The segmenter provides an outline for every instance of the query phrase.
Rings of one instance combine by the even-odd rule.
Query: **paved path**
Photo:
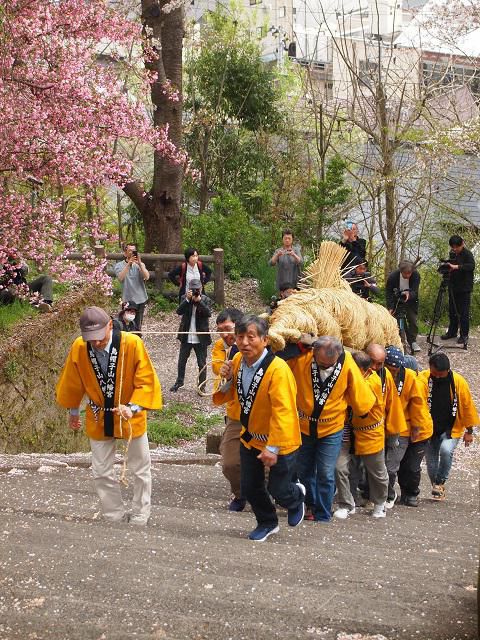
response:
[[[281,532],[262,544],[249,542],[244,536],[254,526],[252,513],[231,514],[226,511],[226,488],[219,466],[156,464],[153,473],[153,514],[148,528],[106,524],[97,516],[98,505],[88,469],[81,466],[48,467],[26,470],[12,458],[14,469],[0,473],[0,640],[78,640],[175,639],[236,640],[316,638],[327,640],[472,640],[476,637],[477,485],[473,450],[459,455],[446,504],[429,502],[426,484],[420,508],[396,507],[384,521],[373,521],[364,511],[346,521],[323,525],[309,522],[292,531],[281,513]]]

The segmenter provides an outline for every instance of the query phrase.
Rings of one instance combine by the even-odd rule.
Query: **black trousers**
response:
[[[416,342],[418,334],[418,329],[417,320],[418,312],[417,305],[409,304],[407,303],[405,306],[406,318],[405,327],[405,331],[408,344],[411,346],[413,342]]]
[[[398,473],[398,482],[403,496],[416,496],[420,493],[421,467],[421,463],[425,454],[427,440],[423,440],[415,443],[410,442],[401,461]]]
[[[276,464],[269,469],[268,486],[265,481],[265,469],[263,464],[257,457],[261,451],[254,448],[249,449],[241,443],[240,448],[241,474],[241,492],[243,497],[247,499],[251,506],[259,526],[275,526],[279,523],[275,507],[270,496],[276,500],[279,505],[287,509],[296,509],[304,499],[302,491],[292,480],[296,471],[296,465],[297,451],[284,455],[279,455]]]
[[[460,337],[467,338],[469,334],[469,317],[471,296],[471,292],[456,292],[449,288],[449,322],[448,335],[457,336],[458,329],[460,326]]]
[[[207,358],[207,345],[199,343],[192,344],[192,343],[185,342],[180,344],[180,348],[178,361],[177,382],[184,383],[186,365],[192,349],[193,349],[196,355],[199,371],[203,370],[200,376],[200,382],[204,382],[206,378],[207,372],[205,367]]]

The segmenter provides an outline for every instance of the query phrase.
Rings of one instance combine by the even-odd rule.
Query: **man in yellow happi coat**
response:
[[[344,519],[355,512],[355,502],[350,487],[350,479],[349,466],[352,453],[363,462],[367,475],[369,490],[369,497],[375,506],[372,515],[375,519],[386,517],[385,503],[387,499],[388,479],[384,450],[385,444],[385,414],[381,380],[371,368],[371,358],[366,353],[356,352],[351,355],[360,369],[368,385],[375,396],[375,403],[366,416],[359,416],[350,411],[350,419],[345,425],[342,447],[336,464],[335,477],[337,492],[336,500],[338,507],[334,514],[336,518]]]
[[[241,408],[236,397],[226,404],[225,428],[220,445],[220,452],[222,460],[222,472],[230,485],[232,496],[229,506],[229,511],[239,512],[244,510],[247,501],[241,495],[240,460],[240,435],[242,427],[240,420]],[[211,356],[212,360],[212,370],[215,376],[220,376],[220,369],[225,361],[232,360],[238,349],[236,345],[234,332],[235,324],[244,314],[236,308],[226,308],[217,315],[216,323],[220,338],[214,343]]]
[[[367,415],[376,402],[375,396],[349,352],[344,351],[340,341],[330,336],[323,336],[314,341],[312,350],[288,361],[297,383],[297,406],[302,436],[302,441],[297,464],[300,481],[306,488],[306,504],[312,509],[314,520],[326,523],[331,520],[331,512],[335,486],[335,466],[341,448],[345,417],[349,405],[357,416]]]
[[[426,459],[428,475],[432,484],[432,496],[435,501],[445,500],[445,483],[449,476],[453,460],[454,450],[462,437],[465,445],[469,446],[473,440],[473,427],[479,424],[480,420],[467,382],[461,375],[450,369],[450,361],[445,353],[436,353],[429,358],[429,369],[421,372],[420,377],[426,381],[427,389],[427,402],[433,421],[433,434],[426,447]]]
[[[408,444],[408,437],[404,438],[404,448],[402,449],[402,440],[401,433],[406,433],[408,429],[402,405],[393,377],[388,368],[385,367],[386,349],[381,344],[371,343],[366,347],[366,353],[371,357],[371,369],[377,373],[381,380],[384,402],[386,435],[385,450],[386,465],[388,473],[392,475],[394,484],[401,459]],[[397,497],[393,486],[389,483],[387,500],[385,505],[387,509],[393,508]]]
[[[240,352],[221,366],[220,374],[227,382],[212,396],[216,406],[237,399],[241,407],[242,430],[240,435],[241,483],[242,496],[248,500],[257,520],[257,526],[248,536],[250,540],[262,542],[279,530],[277,513],[270,496],[288,511],[288,524],[293,527],[297,526],[303,521],[305,488],[299,483],[292,482],[292,478],[295,473],[297,452],[301,441],[299,425],[295,402],[296,384],[288,365],[267,348],[268,325],[264,319],[249,315],[236,322],[235,329],[236,344]],[[265,483],[265,467],[269,468],[268,491]]]
[[[68,427],[77,432],[81,427],[79,408],[83,398],[87,395],[88,403],[86,409],[86,433],[90,440],[92,455],[92,470],[96,490],[99,497],[103,516],[106,520],[114,522],[128,520],[134,524],[145,525],[149,519],[151,507],[151,488],[150,455],[146,431],[147,423],[146,409],[162,409],[162,398],[160,384],[142,340],[132,333],[113,331],[111,318],[104,310],[97,307],[88,307],[80,317],[81,336],[74,341],[69,353],[56,388],[57,402],[70,411]],[[131,433],[132,438],[128,451],[129,468],[134,477],[132,513],[128,519],[114,470],[116,439],[128,439]]]
[[[426,445],[433,432],[433,426],[426,399],[426,382],[413,371],[405,367],[403,354],[397,347],[389,346],[386,350],[386,365],[393,376],[402,405],[406,421],[406,430],[401,432],[399,438],[399,446],[395,449],[398,453],[396,460],[396,465],[387,466],[389,473],[389,485],[394,495],[393,503],[396,499],[395,488],[395,477],[398,469],[398,481],[401,491],[400,503],[412,507],[417,507],[419,503],[418,499],[421,476],[421,463],[425,454]]]

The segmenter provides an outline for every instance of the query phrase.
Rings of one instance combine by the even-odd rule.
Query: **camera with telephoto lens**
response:
[[[451,270],[449,264],[457,264],[457,254],[453,251],[449,251],[449,259],[440,259],[439,264],[437,268],[437,272],[441,274],[444,279],[448,279],[450,275]]]

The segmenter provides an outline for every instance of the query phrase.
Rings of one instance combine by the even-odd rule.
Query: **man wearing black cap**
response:
[[[209,333],[209,319],[211,315],[210,307],[211,303],[210,299],[202,293],[202,285],[200,280],[192,279],[189,283],[190,288],[182,298],[176,313],[182,317],[177,337],[180,342],[180,348],[178,362],[177,378],[170,391],[175,392],[184,387],[184,383],[186,364],[193,348],[195,352],[199,369],[199,378],[200,386],[205,382],[207,373],[206,368],[207,348],[211,341],[211,337]]]
[[[89,438],[92,452],[92,469],[96,490],[100,500],[103,517],[110,522],[130,521],[134,524],[145,525],[150,515],[151,478],[150,469],[150,455],[146,431],[147,423],[146,409],[162,409],[162,398],[160,384],[142,340],[134,334],[113,330],[113,323],[110,317],[103,309],[94,306],[86,308],[80,317],[81,336],[74,341],[61,374],[56,390],[57,402],[69,410],[69,426],[74,432],[81,428],[79,408],[83,398],[87,396],[86,419],[86,433]],[[128,439],[132,437],[128,450],[128,466],[134,477],[132,514],[127,516],[114,469],[117,438]]]

